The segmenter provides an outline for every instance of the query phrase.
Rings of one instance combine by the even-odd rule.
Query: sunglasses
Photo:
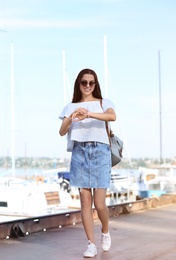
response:
[[[86,87],[88,83],[90,87],[91,87],[96,84],[95,83],[94,81],[87,82],[89,81],[83,80],[80,82],[81,85],[85,87],[85,85]]]

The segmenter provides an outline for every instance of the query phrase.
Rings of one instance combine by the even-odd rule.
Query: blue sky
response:
[[[63,58],[63,49],[65,54],[67,82],[67,103],[71,98],[74,81],[79,71],[84,68],[89,67],[97,72],[104,97],[106,97],[105,85],[104,54],[104,38],[106,34],[107,44],[108,90],[108,97],[116,104],[117,121],[111,125],[115,133],[125,141],[124,157],[160,157],[159,115],[158,51],[160,51],[161,67],[162,111],[162,156],[171,158],[176,156],[176,140],[175,136],[176,130],[176,36],[175,32],[176,24],[176,2],[172,0],[75,0],[33,0],[29,1],[21,0],[0,0],[0,147],[0,156],[11,155],[11,47],[13,41],[14,57],[14,83],[15,93],[14,98],[15,106],[15,156],[46,156],[56,158],[62,158],[71,156],[66,151],[66,139],[57,135],[61,123],[58,116],[64,105]]]

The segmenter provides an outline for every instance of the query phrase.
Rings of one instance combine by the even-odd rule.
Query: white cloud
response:
[[[80,25],[76,22],[71,21],[69,22],[58,22],[48,20],[44,20],[34,19],[35,20],[29,19],[8,19],[6,23],[5,23],[7,28],[8,27],[15,29],[32,28],[45,28],[60,27],[60,28],[67,27],[71,27],[78,26]],[[1,28],[4,24],[4,21],[2,20],[0,20],[0,26]]]
[[[76,20],[77,19],[67,20],[69,19],[63,20],[59,20],[53,19],[55,20],[49,19],[22,19],[15,18],[13,19],[7,19],[5,22],[4,19],[0,19],[0,27],[2,30],[15,29],[22,29],[26,28],[28,29],[57,28],[77,28],[98,27],[102,26],[101,27],[106,24],[107,26],[107,21],[105,21],[96,17],[95,18],[91,18],[91,21],[86,19],[82,19]],[[109,24],[111,23],[110,21]],[[98,19],[98,23],[97,21]]]

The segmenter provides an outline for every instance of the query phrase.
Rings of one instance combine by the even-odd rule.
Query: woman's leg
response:
[[[102,225],[101,243],[101,246],[104,251],[108,251],[110,249],[111,245],[111,237],[109,231],[109,211],[108,207],[107,207],[105,202],[106,196],[106,189],[96,189],[98,190],[94,190],[94,204],[98,214],[100,220]]]
[[[99,219],[100,219],[102,226],[102,233],[108,233],[109,229],[109,211],[108,207],[107,207],[105,202],[106,198],[106,189],[94,189],[94,205],[97,211]]]
[[[79,189],[79,190],[81,206],[81,212],[82,220],[85,232],[88,239],[91,243],[95,244],[94,233],[94,225],[92,213],[92,203],[93,201],[91,189],[88,189],[83,188]]]

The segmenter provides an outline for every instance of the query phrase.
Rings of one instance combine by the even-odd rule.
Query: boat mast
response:
[[[159,82],[159,121],[160,137],[160,165],[162,162],[162,109],[161,94],[161,72],[160,57],[160,51],[158,51],[158,66]]]
[[[12,177],[16,176],[15,175],[15,154],[14,149],[15,151],[14,146],[14,52],[13,43],[11,43],[11,153],[12,159],[11,157],[12,161]]]
[[[65,52],[66,51],[62,50],[63,65],[63,77],[64,91],[64,107],[66,104],[66,67],[65,56]]]
[[[108,96],[108,73],[107,58],[107,38],[105,34],[104,36],[104,63],[105,77],[105,95],[107,99]]]

